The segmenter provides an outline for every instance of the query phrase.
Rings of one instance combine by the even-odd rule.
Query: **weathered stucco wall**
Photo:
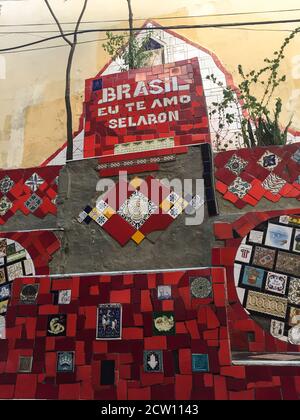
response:
[[[59,40],[31,47],[39,50],[1,55],[0,91],[0,167],[26,167],[38,165],[59,148],[65,140],[64,81],[65,69],[68,47]],[[295,25],[281,25],[260,27],[227,29],[191,29],[179,30],[178,33],[216,53],[228,71],[238,80],[237,65],[241,63],[247,68],[261,68],[264,58],[278,48],[284,38]],[[165,16],[187,16],[255,11],[260,10],[297,8],[298,0],[288,0],[283,4],[280,0],[276,0],[271,4],[266,0],[247,0],[243,2],[236,0],[202,0],[169,0],[164,2],[154,0],[150,3],[133,0],[135,18],[144,18],[135,25],[140,26],[146,18],[159,18]],[[108,60],[108,56],[102,49],[103,40],[79,45],[76,53],[72,74],[72,92],[74,108],[74,130],[78,129],[78,123],[81,112],[84,87],[84,80],[95,75]],[[299,94],[300,90],[299,52],[300,36],[293,41],[288,49],[282,69],[287,75],[287,81],[279,93],[284,102],[284,124],[294,112],[293,127],[300,130]],[[0,18],[0,25],[18,25],[26,23],[53,23],[44,2],[33,0],[21,1],[15,2],[2,2],[2,12]],[[41,39],[54,33],[31,33],[39,31],[57,31],[55,25],[50,26],[29,26],[1,27],[0,32],[7,32],[0,37],[0,49]],[[242,21],[249,20],[269,20],[295,18],[297,13],[290,13],[254,15],[158,20],[159,23],[168,25]],[[95,0],[90,0],[84,21],[97,21],[123,19],[127,19],[127,3],[123,0],[114,0],[109,8],[102,6],[106,3]],[[62,22],[74,21],[79,13],[81,1],[52,0],[53,7]],[[82,24],[82,28],[94,28],[125,27],[127,21],[92,24]],[[94,33],[80,37],[80,41],[88,41],[105,38],[104,34]],[[59,48],[43,49],[59,45]],[[70,29],[72,24],[64,27]],[[21,34],[15,32],[27,32]]]

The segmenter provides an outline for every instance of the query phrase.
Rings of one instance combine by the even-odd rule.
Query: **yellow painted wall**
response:
[[[0,55],[0,168],[37,166],[60,147],[65,140],[64,79],[68,48],[60,39],[31,47],[42,48],[62,45],[60,48],[44,49],[28,52]],[[256,11],[290,9],[300,8],[299,0],[250,0],[153,0],[132,0],[135,18],[142,18],[136,25],[141,26],[145,18],[153,18],[165,25],[212,23],[300,18],[300,12],[271,13],[259,15],[216,17],[158,20],[163,17],[186,16]],[[273,26],[253,27],[249,30],[241,29],[185,29],[177,32],[215,53],[238,82],[237,67],[241,62],[246,69],[259,68],[263,65],[263,60],[279,47],[289,30],[296,28],[296,24],[271,25]],[[72,73],[72,92],[74,108],[74,131],[78,128],[79,117],[81,113],[84,90],[84,80],[95,75],[109,59],[102,49],[103,41],[78,45]],[[300,130],[300,34],[288,48],[282,68],[288,79],[279,92],[284,101],[284,124],[293,113],[293,127]],[[20,1],[0,2],[2,6],[0,21],[0,25],[12,25],[28,23],[53,23],[43,0],[22,0]],[[35,31],[57,30],[55,26],[24,26],[20,27],[0,26],[0,49],[41,39],[54,33],[31,33]],[[89,0],[89,5],[83,21],[96,21],[123,19],[127,18],[127,0]],[[49,0],[62,22],[76,21],[83,0]],[[96,28],[123,27],[128,23],[124,22],[83,24],[81,28]],[[94,34],[82,35],[79,41],[86,41],[104,37],[104,34]],[[31,31],[27,34],[5,33],[3,32]],[[72,29],[72,24],[64,27]],[[4,60],[6,68],[4,75]]]

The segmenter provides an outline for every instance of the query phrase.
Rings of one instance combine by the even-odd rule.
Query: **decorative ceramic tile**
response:
[[[103,200],[99,200],[98,202],[97,200],[96,206],[98,210],[102,213],[105,212],[103,211],[109,207],[107,203],[104,201]]]
[[[122,337],[122,305],[118,304],[103,304],[99,305],[97,313],[97,325],[96,340],[120,340]]]
[[[3,196],[0,200],[0,216],[5,216],[6,214],[13,206],[12,202],[5,196]]]
[[[67,305],[71,303],[72,295],[72,291],[70,290],[60,290],[58,296],[58,304],[61,305]]]
[[[252,255],[253,246],[249,245],[241,245],[236,256],[236,261],[247,263],[249,263]]]
[[[29,179],[25,181],[25,185],[26,185],[34,192],[36,192],[39,188],[45,181],[36,173],[34,173]]]
[[[201,373],[201,372],[205,373],[209,372],[209,358],[207,354],[192,354],[192,371]]]
[[[269,269],[273,269],[274,263],[275,261],[276,251],[272,249],[257,246],[254,251],[253,264],[262,267]]]
[[[166,200],[170,202],[170,203],[174,205],[181,197],[174,191],[170,193],[166,198]]]
[[[271,173],[270,174],[267,178],[266,178],[262,184],[263,188],[264,188],[272,193],[272,194],[277,195],[287,183],[287,181],[286,181],[275,174]]]
[[[294,159],[298,155],[296,143],[284,146],[270,146],[267,150],[263,147],[256,147],[255,150],[251,149],[245,149],[235,152],[236,156],[249,162],[248,166],[244,170],[240,175],[251,182],[252,188],[248,195],[243,197],[239,196],[240,200],[237,201],[231,194],[228,194],[228,186],[232,181],[232,176],[225,177],[224,164],[230,157],[232,152],[223,152],[218,154],[215,159],[216,173],[216,189],[223,197],[223,199],[228,201],[240,209],[249,204],[254,207],[264,198],[272,202],[277,202],[282,198],[300,198],[300,191],[297,187],[297,182],[299,185],[299,169],[295,163],[300,158]],[[272,196],[276,195],[276,199]]]
[[[260,244],[264,243],[263,242],[264,234],[264,232],[255,230],[251,230],[250,234],[249,235],[249,242]]]
[[[191,294],[192,298],[205,299],[211,297],[212,297],[212,285],[211,280],[208,279],[203,277],[191,277],[190,280],[190,286]]]
[[[23,373],[31,373],[32,371],[33,357],[31,356],[20,356],[19,361],[19,365],[18,372]]]
[[[175,322],[174,313],[172,312],[154,312],[153,315],[153,335],[174,335],[175,333]]]
[[[159,285],[157,289],[157,298],[160,300],[168,300],[172,299],[172,287],[168,285]]]
[[[0,284],[6,283],[7,282],[6,273],[5,275],[5,270],[2,268],[0,268]]]
[[[33,174],[31,169],[0,170],[0,180],[2,187],[2,192],[0,189],[0,195],[4,194],[0,199],[0,225],[4,225],[7,221],[17,213],[21,213],[26,216],[28,215],[28,208],[33,214],[38,207],[39,211],[34,216],[42,218],[49,214],[55,215],[57,211],[56,204],[56,200],[58,189],[56,182],[57,176],[61,168],[60,166],[53,166],[49,167],[43,167],[37,168]],[[32,197],[28,197],[31,192],[33,193]],[[34,194],[38,191],[39,197]],[[41,199],[40,205],[38,205]]]
[[[122,217],[136,229],[139,230],[148,219],[153,214],[158,210],[158,206],[156,205],[144,195],[140,191],[135,191],[126,202],[122,205],[118,211],[118,214]]]
[[[20,304],[32,304],[36,303],[37,298],[39,290],[39,284],[29,284],[23,286],[20,293]]]
[[[2,340],[6,339],[6,323],[5,318],[4,316],[0,316],[0,340]]]
[[[82,211],[79,215],[77,219],[77,220],[79,223],[83,223],[86,218],[87,218],[88,214],[84,211]]]
[[[66,336],[67,322],[67,316],[64,314],[58,315],[60,314],[56,315],[49,315],[48,318],[47,331],[47,335],[50,336],[55,337]]]
[[[173,206],[168,212],[168,215],[172,217],[173,219],[177,219],[182,213],[183,212],[182,208]]]
[[[205,203],[205,202],[204,198],[198,195],[195,195],[192,199],[192,201],[190,203],[191,206],[196,210],[200,209]]]
[[[32,213],[33,213],[40,207],[42,203],[42,199],[37,195],[36,194],[32,194],[30,198],[24,203],[25,207]]]
[[[271,151],[266,151],[259,160],[258,162],[262,167],[271,171],[277,167],[278,165],[282,160],[281,158],[274,153],[270,152]]]
[[[229,170],[237,176],[241,174],[247,166],[248,164],[248,162],[243,159],[235,154],[232,157],[225,166],[225,168]]]
[[[0,315],[2,315],[6,314],[9,301],[10,300],[4,300],[6,301],[1,301],[0,304]]]
[[[279,222],[283,224],[288,225],[299,226],[300,228],[300,217],[296,216],[292,216],[284,215],[279,218]]]
[[[288,300],[291,304],[300,306],[300,279],[296,278],[291,278],[290,281],[289,285]]]
[[[300,344],[300,324],[296,326],[295,326],[289,330],[288,335],[288,340],[291,344],[299,346]]]
[[[18,251],[16,249],[16,244],[14,243],[10,243],[12,244],[7,245],[6,252],[8,257],[17,253]]]
[[[0,257],[5,257],[7,254],[7,241],[5,240],[1,240],[0,238]]]
[[[293,229],[289,227],[275,224],[269,223],[265,243],[265,245],[275,248],[283,249],[285,250],[289,250],[290,248],[291,240],[293,232]]]
[[[244,286],[248,286],[260,289],[262,288],[265,272],[264,270],[253,267],[247,266],[245,266],[244,275],[243,273],[242,281],[240,286],[242,287]]]
[[[229,191],[234,194],[241,199],[244,198],[251,189],[253,187],[248,182],[244,181],[239,177],[237,177],[232,184],[228,187],[228,191]]]
[[[10,297],[11,285],[4,285],[0,286],[0,300],[4,300]]]
[[[144,351],[144,371],[148,373],[163,372],[163,352],[160,350],[157,351],[154,350],[150,351]]]
[[[234,275],[236,290],[236,297],[229,291],[229,301],[235,302],[239,300],[243,307],[248,310],[255,324],[281,341],[287,343],[288,335],[291,325],[288,324],[291,307],[300,307],[300,282],[298,278],[300,274],[300,261],[299,254],[295,251],[285,252],[281,249],[285,247],[289,249],[293,248],[292,239],[296,237],[297,225],[293,224],[299,216],[285,213],[289,210],[284,210],[276,213],[276,217],[269,219],[270,213],[257,213],[256,218],[253,213],[246,215],[229,226],[232,228],[228,230],[228,246],[232,247],[232,239],[236,240],[237,235],[241,235],[241,246],[237,247],[234,262],[228,264],[229,285]],[[241,261],[241,248],[254,243],[250,240],[258,240],[262,242],[261,246],[254,246],[254,255],[249,262]],[[220,260],[216,259],[215,264],[220,263],[223,259],[221,250]],[[278,307],[282,317],[275,315]],[[254,230],[260,233],[259,238],[256,238],[256,232],[253,237]],[[235,332],[236,321],[232,319],[232,324]],[[256,290],[261,294],[250,294]],[[277,297],[285,301],[276,301]],[[255,304],[262,307],[255,309]],[[255,217],[257,229],[254,229],[255,225]],[[238,318],[236,311],[234,315]],[[236,347],[238,352],[238,344]]]
[[[67,351],[69,352],[58,352],[57,355],[57,372],[71,373],[74,371],[75,363],[75,353],[73,352]]]
[[[99,216],[96,220],[95,220],[98,225],[102,227],[103,227],[108,220],[104,215]]]
[[[293,254],[281,251],[279,251],[276,264],[276,271],[284,272],[298,277],[300,276],[300,260],[298,255]]]
[[[300,309],[298,308],[292,307],[290,308],[289,319],[289,324],[291,327],[298,326],[300,325]]]
[[[284,336],[285,324],[284,322],[279,321],[275,320],[271,320],[270,332],[273,337],[279,339],[280,339]]]
[[[123,168],[132,167],[136,166],[149,164],[154,163],[164,163],[174,161],[176,160],[176,154],[172,154],[170,155],[160,156],[147,158],[135,159],[106,163],[100,163],[98,166],[98,170],[102,170],[116,168]]]
[[[0,192],[3,194],[7,194],[12,189],[14,185],[14,181],[8,176],[6,176],[0,180]]]
[[[295,230],[295,235],[293,245],[293,251],[299,253],[300,253],[300,230],[298,229]]]
[[[10,282],[19,277],[21,277],[24,275],[23,270],[22,263],[20,262],[17,263],[9,266],[8,265],[7,270],[8,278]]]
[[[11,264],[9,263],[20,261],[26,258],[27,252],[26,253],[25,249],[21,249],[23,250],[17,251],[17,252],[13,254],[7,255],[7,264]]]
[[[135,153],[155,150],[166,149],[175,147],[175,143],[174,138],[163,138],[147,141],[132,142],[128,143],[120,144],[115,145],[114,150],[114,155],[119,155]]]
[[[89,217],[90,217],[94,220],[96,221],[98,218],[102,216],[102,214],[97,208],[93,208],[91,212],[89,213]]]
[[[268,272],[267,277],[265,288],[267,291],[278,294],[285,295],[287,284],[288,277],[284,275],[276,273]]]
[[[257,313],[269,315],[285,319],[286,317],[288,304],[287,299],[266,294],[249,290],[248,292],[246,304],[246,309],[251,312],[255,312]]]

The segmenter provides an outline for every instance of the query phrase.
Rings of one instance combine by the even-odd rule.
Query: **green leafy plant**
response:
[[[103,46],[104,50],[114,59],[117,59],[121,61],[120,68],[121,71],[126,71],[129,69],[136,69],[145,67],[148,65],[153,53],[151,51],[147,51],[147,46],[149,42],[151,37],[151,33],[148,33],[144,38],[140,40],[134,35],[133,37],[129,37],[127,33],[119,35],[115,35],[110,32],[106,33],[107,38],[107,42]]]
[[[275,96],[276,91],[280,85],[286,81],[286,76],[281,74],[280,69],[281,62],[285,57],[285,51],[292,39],[300,32],[300,28],[297,28],[285,39],[279,51],[275,51],[271,59],[267,58],[264,60],[265,66],[261,69],[257,71],[253,70],[245,74],[242,64],[238,66],[238,71],[242,80],[236,88],[225,86],[212,74],[206,77],[211,81],[220,89],[222,89],[223,99],[219,102],[213,102],[212,107],[209,113],[211,120],[217,119],[217,124],[215,146],[218,151],[225,150],[229,147],[229,144],[234,142],[232,139],[227,141],[230,129],[230,125],[237,121],[240,127],[235,134],[235,144],[241,147],[249,147],[276,145],[283,145],[287,143],[288,139],[288,131],[291,125],[292,119],[284,129],[280,124],[280,118],[282,111],[282,99]],[[259,99],[255,93],[258,85],[263,86],[263,93]],[[272,109],[271,105],[275,100],[275,109]]]
[[[146,36],[141,40],[138,39],[134,30],[133,19],[133,13],[131,0],[127,0],[129,16],[128,15],[129,29],[129,34],[125,33],[120,35],[115,35],[111,32],[106,32],[107,42],[103,46],[104,50],[114,59],[119,59],[122,64],[120,64],[120,71],[126,71],[129,69],[138,69],[147,66],[152,55],[152,52],[147,50],[147,46],[150,41],[151,36],[151,32],[148,32]]]

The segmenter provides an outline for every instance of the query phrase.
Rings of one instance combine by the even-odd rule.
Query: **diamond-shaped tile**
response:
[[[13,205],[11,201],[5,196],[3,196],[0,200],[0,216],[4,216],[12,207]]]
[[[270,174],[267,178],[266,178],[262,184],[263,187],[270,192],[275,195],[279,193],[282,188],[287,184],[287,182],[275,174],[271,173]]]
[[[269,151],[266,151],[261,157],[258,161],[257,163],[263,167],[264,168],[271,171],[277,167],[278,165],[282,160],[280,157],[273,153]]]
[[[105,225],[105,223],[109,220],[103,215],[101,215],[95,220],[97,224],[101,226],[101,227]]]
[[[229,170],[236,175],[240,175],[246,167],[248,164],[248,162],[241,158],[235,154],[234,154],[224,167]]]
[[[166,199],[168,201],[172,204],[174,204],[179,200],[180,196],[174,191],[173,192],[172,191]]]
[[[6,194],[11,190],[14,185],[14,181],[8,176],[5,176],[0,182],[0,192],[1,190],[2,194]]]
[[[150,216],[156,212],[158,208],[155,204],[139,191],[135,191],[130,197],[129,199],[125,201],[123,205],[122,205],[117,213],[136,229],[139,230],[142,225],[146,222]]]
[[[190,203],[191,206],[196,210],[197,210],[204,205],[205,201],[201,196],[197,195],[195,195]]]
[[[234,181],[228,188],[229,191],[237,196],[241,199],[247,195],[248,191],[252,188],[251,184],[250,184],[239,177],[237,177]]]
[[[33,213],[39,208],[42,203],[42,199],[37,195],[36,194],[32,194],[30,198],[24,203],[26,208],[31,212]]]
[[[96,203],[96,208],[102,213],[103,213],[105,209],[109,207],[107,203],[103,200],[101,200]]]
[[[25,181],[25,184],[34,192],[35,192],[39,189],[40,185],[42,185],[45,181],[36,173],[34,173],[29,179]]]
[[[174,219],[176,219],[181,213],[182,215],[183,209],[179,206],[180,207],[175,207],[175,206],[171,208],[168,212],[169,215]]]

